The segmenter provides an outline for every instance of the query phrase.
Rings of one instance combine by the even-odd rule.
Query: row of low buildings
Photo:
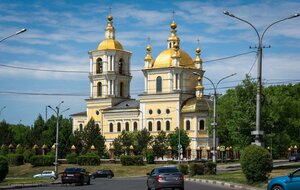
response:
[[[204,73],[200,56],[200,48],[197,48],[193,59],[190,55],[180,48],[180,39],[177,35],[177,24],[173,21],[170,26],[171,32],[167,42],[167,48],[160,53],[156,58],[152,57],[150,44],[146,48],[146,54],[142,71],[144,76],[144,91],[139,94],[137,99],[132,99],[130,95],[130,83],[132,78],[130,70],[131,58],[132,53],[124,49],[122,45],[115,37],[115,29],[113,25],[113,17],[109,15],[105,32],[105,39],[101,41],[96,50],[89,51],[90,65],[90,71],[89,75],[90,83],[90,96],[86,101],[86,111],[70,115],[73,120],[73,130],[82,130],[92,117],[100,128],[100,132],[105,136],[107,147],[123,130],[128,131],[137,131],[146,128],[154,136],[163,130],[167,133],[171,133],[178,127],[185,130],[191,140],[190,146],[192,159],[196,158],[197,154],[196,149],[210,147],[206,125],[210,102],[203,94],[202,78]],[[200,73],[200,77],[192,74],[194,72]]]

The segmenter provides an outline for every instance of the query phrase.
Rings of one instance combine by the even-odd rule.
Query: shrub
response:
[[[86,153],[88,154],[78,156],[77,159],[78,164],[81,165],[100,165],[100,157],[96,154],[90,153]]]
[[[0,155],[3,155],[4,156],[8,154],[9,150],[8,151],[8,146],[6,145],[2,145],[0,151]]]
[[[146,151],[146,156],[147,164],[154,164],[155,163],[154,160],[155,160],[154,156],[153,151]]]
[[[209,161],[205,163],[204,166],[204,174],[210,174],[208,175],[215,174],[216,174],[216,170],[217,164],[211,161]]]
[[[32,156],[30,160],[30,162],[33,167],[40,166],[49,166],[53,165],[53,164],[55,161],[55,156],[43,155],[45,156],[41,155],[34,155],[36,156]]]
[[[188,173],[189,166],[186,164],[179,164],[178,167],[179,171],[184,175],[187,175]]]
[[[30,163],[31,158],[34,154],[32,150],[30,149],[26,149],[28,150],[25,150],[23,154],[24,158],[24,162],[26,163]]]
[[[24,163],[24,156],[21,154],[8,154],[7,157],[8,161],[10,165],[18,166],[19,165],[23,165]]]
[[[189,174],[190,176],[199,175],[203,175],[204,173],[204,169],[205,167],[203,163],[192,163],[188,165],[190,166],[189,167],[190,173]]]
[[[8,163],[7,159],[3,156],[0,156],[0,182],[4,180],[6,178],[6,174],[7,175],[9,170]]]
[[[144,165],[143,156],[139,155],[135,156],[131,156],[123,155],[120,158],[121,163],[123,166],[127,166],[134,165],[139,166]]]
[[[251,145],[247,147],[246,147],[241,156],[241,161],[240,159],[242,170],[249,183],[260,181],[263,181],[267,179],[267,174],[271,172],[273,167],[273,164],[272,159],[270,154],[267,150],[262,147],[255,145]]]
[[[68,154],[66,157],[67,163],[70,164],[77,164],[77,154],[75,153],[70,153],[72,154]]]

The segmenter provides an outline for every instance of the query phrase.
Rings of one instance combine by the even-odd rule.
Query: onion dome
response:
[[[153,64],[153,68],[162,68],[174,66],[172,63],[174,58],[177,58],[179,62],[180,63],[175,65],[182,67],[195,68],[195,65],[192,58],[191,58],[189,54],[188,54],[180,48],[180,39],[176,34],[176,32],[177,24],[173,21],[170,26],[171,28],[171,35],[168,39],[168,49],[163,50],[157,57],[155,60]]]
[[[119,41],[115,40],[115,29],[112,24],[113,17],[110,14],[107,19],[108,19],[107,25],[105,31],[105,38],[98,46],[97,50],[123,50],[123,46],[122,45]]]

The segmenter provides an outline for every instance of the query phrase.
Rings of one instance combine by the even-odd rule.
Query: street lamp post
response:
[[[15,33],[1,39],[0,42],[1,42],[7,39],[20,34],[27,31],[27,30],[28,29],[24,28],[20,30]]]
[[[262,84],[261,86],[262,74],[262,48],[263,50],[262,41],[264,36],[267,30],[272,26],[283,21],[294,18],[300,16],[299,12],[295,14],[283,19],[274,22],[267,27],[266,28],[262,33],[262,35],[260,35],[256,28],[255,29],[254,25],[247,21],[238,17],[237,17],[233,14],[227,11],[222,12],[226,15],[234,18],[248,24],[249,25],[254,29],[257,35],[258,39],[258,50],[257,54],[258,58],[257,75],[257,85],[256,104],[256,130],[251,132],[251,134],[255,136],[255,142],[252,144],[255,144],[259,146],[261,146],[260,137],[261,134],[262,136],[264,132],[260,130],[261,118],[261,92]]]
[[[213,154],[212,159],[213,157],[213,162],[216,162],[216,155],[215,153],[216,149],[217,145],[216,147],[217,141],[216,143],[217,135],[217,123],[216,108],[217,90],[218,86],[220,83],[222,81],[226,79],[235,75],[237,74],[235,73],[230,75],[229,75],[220,79],[216,84],[212,82],[212,80],[207,77],[203,76],[206,79],[212,84],[214,91],[213,95],[214,97],[213,102],[214,106],[213,113],[213,123],[211,124],[213,127]],[[201,75],[199,73],[195,72],[192,73],[201,77]]]
[[[5,106],[3,106],[0,111],[0,117],[2,112],[6,107],[7,106]]]
[[[55,169],[55,173],[58,174],[58,134],[59,122],[59,118],[60,114],[70,109],[71,108],[68,108],[60,112],[60,106],[63,102],[64,104],[64,101],[61,101],[58,106],[54,107],[57,109],[52,108],[49,104],[48,107],[48,108],[52,109],[56,114],[57,119],[56,124],[56,136],[55,151],[55,163],[54,161]]]

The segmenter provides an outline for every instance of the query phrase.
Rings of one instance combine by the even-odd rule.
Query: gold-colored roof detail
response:
[[[151,49],[152,49],[149,43],[147,47],[146,46],[147,53],[146,57],[144,59],[145,61],[149,61],[153,60],[152,56],[151,55]]]
[[[106,39],[102,41],[98,46],[97,50],[123,50],[123,47],[119,41],[112,39]]]
[[[181,113],[187,113],[203,111],[208,111],[210,109],[209,100],[205,99],[207,98],[202,98],[199,100],[198,98],[198,101],[195,97],[193,98],[192,98],[188,100],[184,103],[184,105],[181,110]]]
[[[175,52],[175,48],[170,48],[161,52],[157,57],[154,63],[153,68],[159,68],[168,67],[172,66],[172,56],[173,56]],[[188,67],[193,68],[195,67],[193,61],[193,59],[184,51],[180,49],[179,48],[178,53],[179,53],[181,58],[180,59],[180,63],[179,65],[183,67]]]

